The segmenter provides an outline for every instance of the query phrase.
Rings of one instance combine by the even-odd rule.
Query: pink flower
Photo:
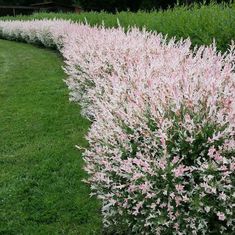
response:
[[[150,189],[151,187],[148,182],[146,182],[142,184],[139,186],[140,191],[141,189],[143,193],[147,193]]]
[[[218,153],[216,153],[214,157],[215,161],[222,161],[223,159],[223,157]]]
[[[226,197],[227,198],[225,193],[223,192],[219,194],[219,198],[224,201],[226,201]]]
[[[182,203],[180,203],[182,200],[182,198],[178,196],[176,197],[175,198],[176,206],[178,206]]]
[[[217,212],[218,219],[222,221],[224,221],[226,218],[223,212]]]
[[[230,166],[230,170],[233,171],[235,170],[235,163],[231,163]]]
[[[173,227],[174,228],[177,230],[179,229],[179,224],[177,223],[175,223]]]
[[[139,214],[140,212],[140,210],[143,206],[143,202],[138,202],[134,208],[133,207],[134,210],[133,215],[135,215],[135,216]]]
[[[208,154],[212,159],[214,156],[214,152],[215,154],[216,150],[214,147],[214,146],[210,148],[208,152]]]
[[[185,185],[178,184],[176,185],[175,186],[175,187],[178,193],[179,193],[183,192],[184,186]]]
[[[183,165],[180,165],[175,169],[173,171],[176,177],[179,177],[184,175],[184,171],[185,173],[188,169]]]
[[[178,156],[174,156],[173,161],[172,159],[172,163],[174,163],[174,164],[178,162],[179,161],[179,157]]]
[[[167,164],[167,161],[163,159],[159,161],[158,165],[161,169],[165,169]]]

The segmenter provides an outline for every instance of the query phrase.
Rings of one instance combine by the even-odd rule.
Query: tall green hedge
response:
[[[86,10],[100,11],[103,10],[111,12],[126,10],[134,11],[141,10],[162,9],[167,9],[167,8],[175,6],[176,4],[183,5],[187,4],[188,5],[194,3],[203,3],[208,4],[213,1],[216,2],[226,2],[228,3],[232,1],[230,0],[90,0],[92,1],[84,0],[78,0],[77,4],[78,3]]]
[[[0,0],[0,5],[18,5],[27,6],[31,4],[38,3],[46,2],[50,2],[50,0]],[[63,4],[70,5],[77,2],[76,0],[51,0],[54,2]]]
[[[130,0],[95,0],[91,1],[83,0],[79,0],[79,4],[81,5],[84,10],[93,10],[98,11],[102,10],[109,11],[120,11],[130,9],[128,10],[135,11],[139,9],[142,3],[142,0],[134,0],[136,1]]]
[[[214,38],[216,42],[218,50],[225,51],[233,39],[235,42],[235,5],[214,4],[206,5],[197,5],[197,4],[190,7],[179,6],[172,9],[148,12],[140,11],[136,13],[130,12],[122,12],[114,14],[102,12],[82,12],[81,14],[67,13],[38,13],[31,16],[6,17],[0,18],[1,19],[23,19],[27,20],[34,19],[52,19],[57,18],[71,20],[77,22],[83,22],[87,21],[92,25],[99,25],[103,24],[107,27],[117,27],[119,22],[123,27],[127,28],[134,25],[140,28],[146,27],[147,30],[160,32],[169,37],[176,37],[177,39],[190,37],[193,45],[207,45],[213,42]]]

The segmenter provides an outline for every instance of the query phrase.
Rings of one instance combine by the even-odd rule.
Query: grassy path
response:
[[[25,44],[0,40],[0,234],[10,235],[15,234],[43,235],[52,234],[76,234],[83,235],[100,233],[100,214],[98,202],[93,199],[89,198],[89,188],[80,181],[86,176],[82,170],[82,163],[81,154],[74,148],[76,143],[86,147],[84,136],[89,126],[89,122],[81,117],[79,107],[75,104],[69,103],[67,88],[63,81],[65,77],[62,67],[62,59],[55,52]]]

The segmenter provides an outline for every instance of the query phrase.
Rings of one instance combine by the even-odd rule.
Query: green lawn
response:
[[[80,116],[80,109],[78,105],[68,101],[68,90],[63,81],[65,75],[61,67],[63,65],[62,60],[56,52],[25,44],[0,40],[0,162],[0,234],[12,235],[27,234],[31,235],[64,234],[100,234],[101,223],[99,203],[93,198],[89,197],[89,187],[80,181],[86,176],[82,169],[83,163],[80,152],[73,146],[77,145],[86,146],[85,135],[89,126],[89,122]]]

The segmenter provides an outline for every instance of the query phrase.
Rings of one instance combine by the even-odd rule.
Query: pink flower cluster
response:
[[[235,155],[235,54],[233,45],[226,54],[217,53],[215,46],[201,47],[191,50],[190,40],[182,40],[177,43],[174,39],[168,40],[161,35],[132,28],[125,32],[122,28],[108,29],[54,20],[56,21],[8,22],[0,22],[0,35],[5,38],[30,42],[57,47],[65,58],[65,70],[69,76],[66,82],[71,92],[71,99],[80,101],[84,113],[93,123],[87,137],[91,147],[84,152],[86,170],[89,174],[87,181],[91,186],[92,193],[103,201],[102,209],[104,225],[108,228],[128,234],[175,234],[180,235],[195,234],[209,234],[215,232],[223,234],[233,234],[235,229],[234,209],[235,203],[234,181]]]

